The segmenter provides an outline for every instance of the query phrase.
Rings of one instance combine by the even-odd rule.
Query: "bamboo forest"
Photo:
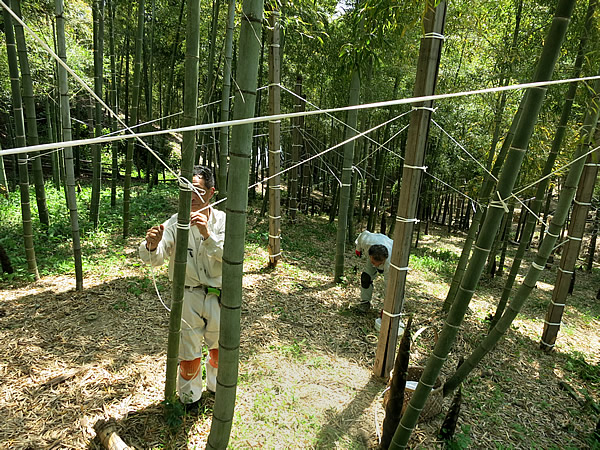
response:
[[[600,449],[600,185],[600,6],[598,0],[473,1],[415,0],[0,0],[0,347],[0,449]]]

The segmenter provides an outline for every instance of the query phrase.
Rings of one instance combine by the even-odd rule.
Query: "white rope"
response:
[[[536,269],[540,271],[542,271],[546,268],[545,267],[538,264],[534,262],[532,262],[531,265]]]
[[[442,34],[435,32],[429,32],[431,33],[427,33],[422,36],[423,39],[431,38],[435,39],[439,39],[443,41],[445,41],[447,38]]]
[[[590,206],[593,204],[590,202],[579,202],[578,200],[574,199],[573,202],[578,205],[581,206]]]
[[[403,271],[407,272],[411,270],[410,269],[409,267],[401,267],[397,266],[390,262],[390,266],[397,270],[398,271]]]
[[[431,117],[431,122],[435,124],[450,140],[462,150],[474,161],[493,179],[497,182],[498,178],[493,175],[483,164],[479,161],[462,145],[432,118]]]
[[[419,223],[420,221],[419,219],[415,218],[409,219],[398,216],[396,216],[396,221],[404,223]]]
[[[342,107],[311,111],[298,112],[225,121],[206,124],[201,124],[164,130],[115,137],[74,140],[48,144],[42,144],[35,146],[14,148],[0,151],[0,155],[6,155],[64,147],[68,147],[135,138],[166,134],[176,132],[196,131],[200,130],[255,123],[273,120],[345,111],[378,108],[429,101],[473,95],[555,85],[569,83],[577,81],[587,81],[600,79],[600,74],[598,76],[518,84],[499,87],[445,94],[441,94],[419,97],[415,97]],[[599,147],[587,153],[595,152]],[[5,4],[0,0],[0,6]]]
[[[409,165],[405,163],[403,166],[405,168],[417,170],[422,170],[425,172],[427,171],[428,167],[429,166],[415,166]]]

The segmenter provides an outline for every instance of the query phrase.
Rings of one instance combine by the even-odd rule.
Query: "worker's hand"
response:
[[[204,239],[207,239],[210,235],[210,234],[207,228],[208,218],[204,213],[198,211],[192,212],[190,218],[190,222],[192,226],[197,226],[200,232]]]
[[[160,224],[162,225],[155,226],[149,229],[148,230],[146,236],[146,248],[150,251],[155,251],[159,243],[162,239],[164,231],[164,225]]]

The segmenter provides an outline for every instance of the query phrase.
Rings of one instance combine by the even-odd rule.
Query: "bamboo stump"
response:
[[[108,450],[133,450],[116,434],[114,422],[113,420],[106,422],[102,420],[100,420],[93,426],[99,438],[102,445]]]

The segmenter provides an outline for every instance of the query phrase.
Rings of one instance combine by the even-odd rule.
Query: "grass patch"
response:
[[[113,274],[129,259],[123,251],[127,242],[122,236],[122,189],[120,189],[115,208],[110,208],[110,189],[106,188],[101,192],[101,206],[98,226],[95,230],[89,216],[89,208],[91,193],[91,185],[82,183],[81,190],[77,194],[78,214],[84,274]],[[50,215],[50,224],[47,230],[40,224],[36,206],[34,187],[30,188],[35,253],[40,275],[57,275],[74,273],[74,267],[72,251],[72,238],[69,214],[65,202],[63,192],[55,189],[48,184],[46,191],[47,204]],[[141,240],[150,226],[163,222],[175,208],[178,192],[173,185],[160,184],[149,193],[144,185],[132,186],[130,235]],[[0,241],[10,258],[15,272],[11,274],[0,274],[0,282],[12,284],[33,281],[33,276],[28,272],[23,243],[19,192],[11,192],[8,199],[0,197],[0,222],[2,226]]]

